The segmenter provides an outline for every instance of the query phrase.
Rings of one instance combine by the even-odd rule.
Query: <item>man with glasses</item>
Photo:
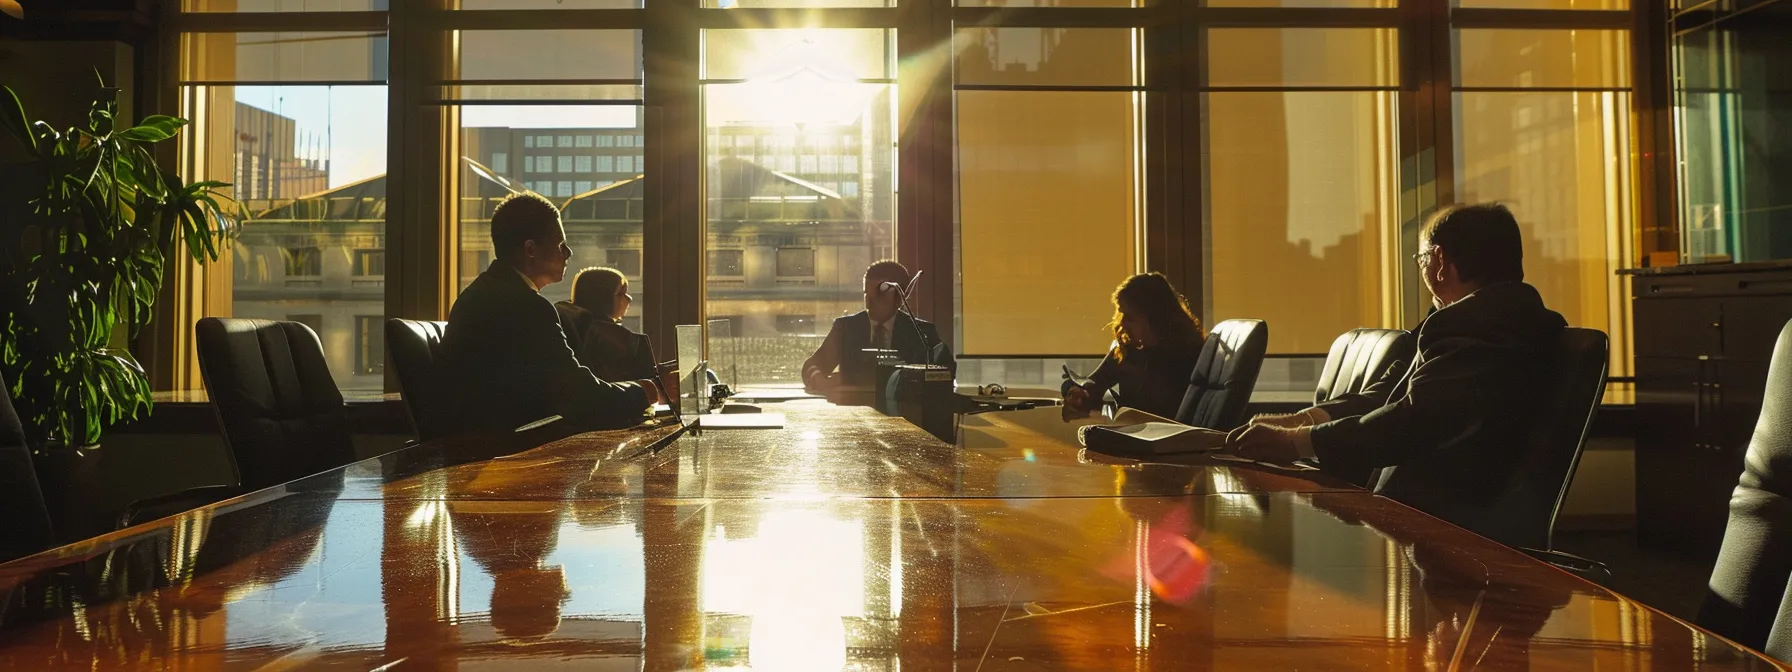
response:
[[[1524,282],[1521,232],[1510,210],[1499,204],[1451,206],[1431,217],[1421,232],[1417,264],[1436,309],[1418,326],[1418,351],[1410,368],[1398,366],[1362,392],[1287,415],[1261,416],[1235,434],[1238,455],[1263,461],[1286,463],[1305,458],[1339,474],[1381,468],[1370,485],[1380,493],[1473,530],[1490,502],[1515,474],[1515,451],[1523,444],[1535,413],[1539,384],[1549,377],[1542,367],[1566,322],[1561,315],[1545,307],[1537,290]]]
[[[642,422],[644,411],[663,396],[654,380],[613,383],[599,379],[577,361],[569,347],[554,305],[538,293],[542,287],[563,280],[571,253],[557,207],[533,192],[510,196],[494,210],[490,227],[496,260],[460,294],[453,307],[443,339],[445,358],[439,381],[451,390],[451,423],[458,432],[506,432],[523,425],[557,415],[584,429],[621,428]]]

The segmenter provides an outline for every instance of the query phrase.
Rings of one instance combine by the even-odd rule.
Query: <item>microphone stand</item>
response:
[[[922,349],[924,364],[934,364],[931,350],[923,331],[919,329],[918,320],[909,306],[908,297],[914,286],[920,278],[923,272],[918,270],[906,288],[899,288],[899,294],[903,311],[908,313],[911,319],[911,326],[915,332]]]

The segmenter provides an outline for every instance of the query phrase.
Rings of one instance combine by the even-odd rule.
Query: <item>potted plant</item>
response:
[[[230,185],[219,182],[187,182],[156,164],[149,147],[174,137],[188,120],[162,115],[147,116],[133,126],[116,117],[118,90],[102,83],[85,121],[61,131],[47,121],[31,121],[13,89],[0,86],[0,133],[21,144],[27,161],[4,166],[0,181],[0,365],[32,447],[40,456],[95,447],[107,426],[148,413],[153,403],[147,377],[127,346],[151,320],[170,255],[185,255],[201,263],[217,260],[220,247],[235,234],[240,222],[234,203],[216,190]]]

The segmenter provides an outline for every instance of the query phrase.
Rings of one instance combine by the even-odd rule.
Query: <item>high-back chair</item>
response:
[[[1478,532],[1510,546],[1551,552],[1554,521],[1571,485],[1594,414],[1603,395],[1610,343],[1603,331],[1570,327],[1561,332],[1551,362],[1542,370],[1553,373],[1539,393],[1539,405],[1528,436],[1518,475],[1490,508],[1491,514]]]
[[[1409,331],[1393,329],[1357,328],[1340,335],[1331,346],[1315,391],[1314,403],[1319,404],[1351,394],[1361,393],[1364,388],[1380,379],[1395,367],[1410,368],[1416,351],[1416,336]],[[1368,487],[1375,470],[1369,469],[1343,471],[1327,468],[1328,473],[1360,486]]]
[[[425,321],[391,318],[386,322],[386,337],[404,402],[420,440],[425,440],[446,434],[444,413],[438,382],[433,378],[437,366],[442,360],[442,339],[448,323],[440,321]]]
[[[1262,320],[1235,320],[1224,320],[1214,326],[1206,338],[1191,376],[1189,386],[1175,419],[1186,424],[1224,431],[1230,430],[1245,423],[1249,400],[1255,386],[1267,348],[1268,328]]]
[[[1763,650],[1784,660],[1792,659],[1792,615],[1792,605],[1782,608],[1792,570],[1792,323],[1786,324],[1778,337],[1770,364],[1761,411],[1744,460],[1744,469],[1730,501],[1730,514],[1721,548],[1708,584],[1708,593],[1696,619],[1699,625],[1745,645]]]
[[[305,477],[353,462],[354,453],[343,399],[330,374],[318,336],[304,323],[207,317],[197,322],[196,331],[200,368],[234,463],[241,491],[253,491]]]

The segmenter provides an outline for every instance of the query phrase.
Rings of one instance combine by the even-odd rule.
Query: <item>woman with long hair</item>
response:
[[[1205,338],[1198,319],[1192,313],[1185,298],[1173,288],[1164,274],[1154,272],[1130,276],[1112,294],[1116,312],[1107,327],[1115,337],[1110,351],[1084,385],[1068,380],[1063,388],[1066,417],[1082,417],[1098,408],[1105,393],[1113,389],[1120,404],[1172,419],[1177,413]]]
[[[581,364],[605,381],[651,379],[658,379],[647,337],[633,332],[620,323],[632,303],[628,282],[623,273],[613,268],[594,267],[580,270],[573,281],[571,301],[555,304],[570,346]]]

